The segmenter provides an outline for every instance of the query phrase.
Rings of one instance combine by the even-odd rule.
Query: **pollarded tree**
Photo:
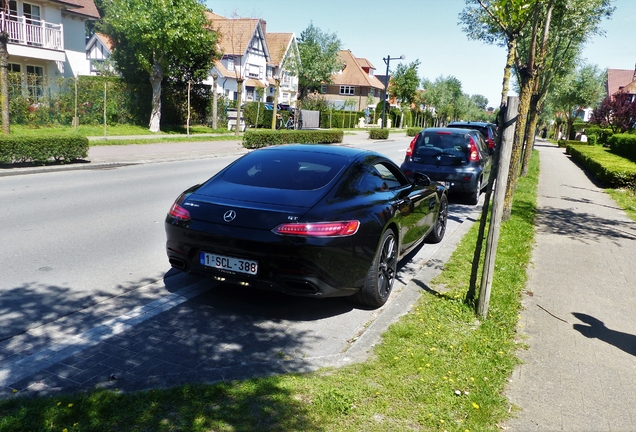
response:
[[[403,121],[404,111],[410,108],[412,104],[416,101],[418,88],[420,83],[420,79],[418,76],[418,68],[421,62],[417,59],[408,65],[400,63],[391,77],[388,90],[390,96],[396,98],[400,103],[402,107],[402,119]],[[403,125],[402,120],[399,124]]]
[[[310,92],[318,91],[323,83],[328,83],[332,82],[332,75],[342,69],[343,64],[338,54],[341,48],[341,42],[335,33],[329,34],[324,32],[310,23],[308,27],[303,31],[298,39],[298,48],[300,56],[300,64],[298,70],[300,100],[304,99]]]
[[[603,98],[605,92],[604,85],[604,78],[605,74],[595,65],[583,65],[563,80],[554,92],[552,102],[556,109],[564,114],[567,126],[566,137],[573,135],[572,126],[576,118],[582,113],[585,108],[596,106]]]
[[[124,79],[137,81],[140,74],[146,74],[149,78],[153,91],[151,115],[149,125],[150,131],[156,132],[160,131],[162,82],[166,76],[185,81],[199,82],[206,78],[216,54],[216,35],[210,28],[209,23],[204,14],[205,7],[196,0],[109,0],[104,21],[106,31],[114,41],[113,57]]]

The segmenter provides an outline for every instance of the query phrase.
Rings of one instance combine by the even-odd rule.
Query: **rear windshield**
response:
[[[472,125],[469,124],[465,125],[460,124],[452,125],[449,124],[448,127],[453,128],[458,128],[469,129],[478,130],[485,138],[489,138],[489,134],[488,127]]]
[[[417,162],[424,163],[442,165],[455,165],[467,162],[469,154],[468,138],[462,134],[441,134],[433,133],[422,135],[418,138],[413,156],[413,160]]]
[[[253,152],[240,159],[223,174],[223,179],[228,182],[244,185],[289,190],[312,190],[321,188],[328,184],[349,162],[348,157],[314,152],[288,151],[267,150]]]

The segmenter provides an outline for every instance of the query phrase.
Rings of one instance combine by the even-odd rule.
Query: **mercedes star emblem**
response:
[[[236,217],[236,212],[233,210],[229,210],[224,214],[223,218],[225,222],[229,222],[233,221]]]

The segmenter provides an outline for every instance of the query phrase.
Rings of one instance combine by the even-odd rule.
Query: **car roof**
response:
[[[284,145],[279,145],[266,147],[258,149],[257,151],[281,151],[308,152],[313,152],[336,155],[347,157],[357,157],[364,154],[381,156],[380,154],[369,150],[345,146],[337,145],[309,144],[288,144]]]
[[[440,132],[454,134],[474,134],[480,132],[474,129],[464,128],[457,128],[439,127],[434,128],[426,128],[420,132],[427,133],[436,133]]]
[[[481,126],[495,126],[494,124],[489,122],[469,121],[454,121],[449,123],[449,126],[456,125],[462,125]]]

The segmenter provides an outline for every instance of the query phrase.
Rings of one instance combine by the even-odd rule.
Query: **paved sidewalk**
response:
[[[507,391],[510,401],[521,409],[517,418],[507,423],[504,428],[514,431],[636,431],[636,313],[636,225],[615,204],[560,148],[541,141],[537,143],[541,158],[536,239],[520,323],[521,342],[528,344],[528,349],[518,351],[523,364],[516,368]]]

